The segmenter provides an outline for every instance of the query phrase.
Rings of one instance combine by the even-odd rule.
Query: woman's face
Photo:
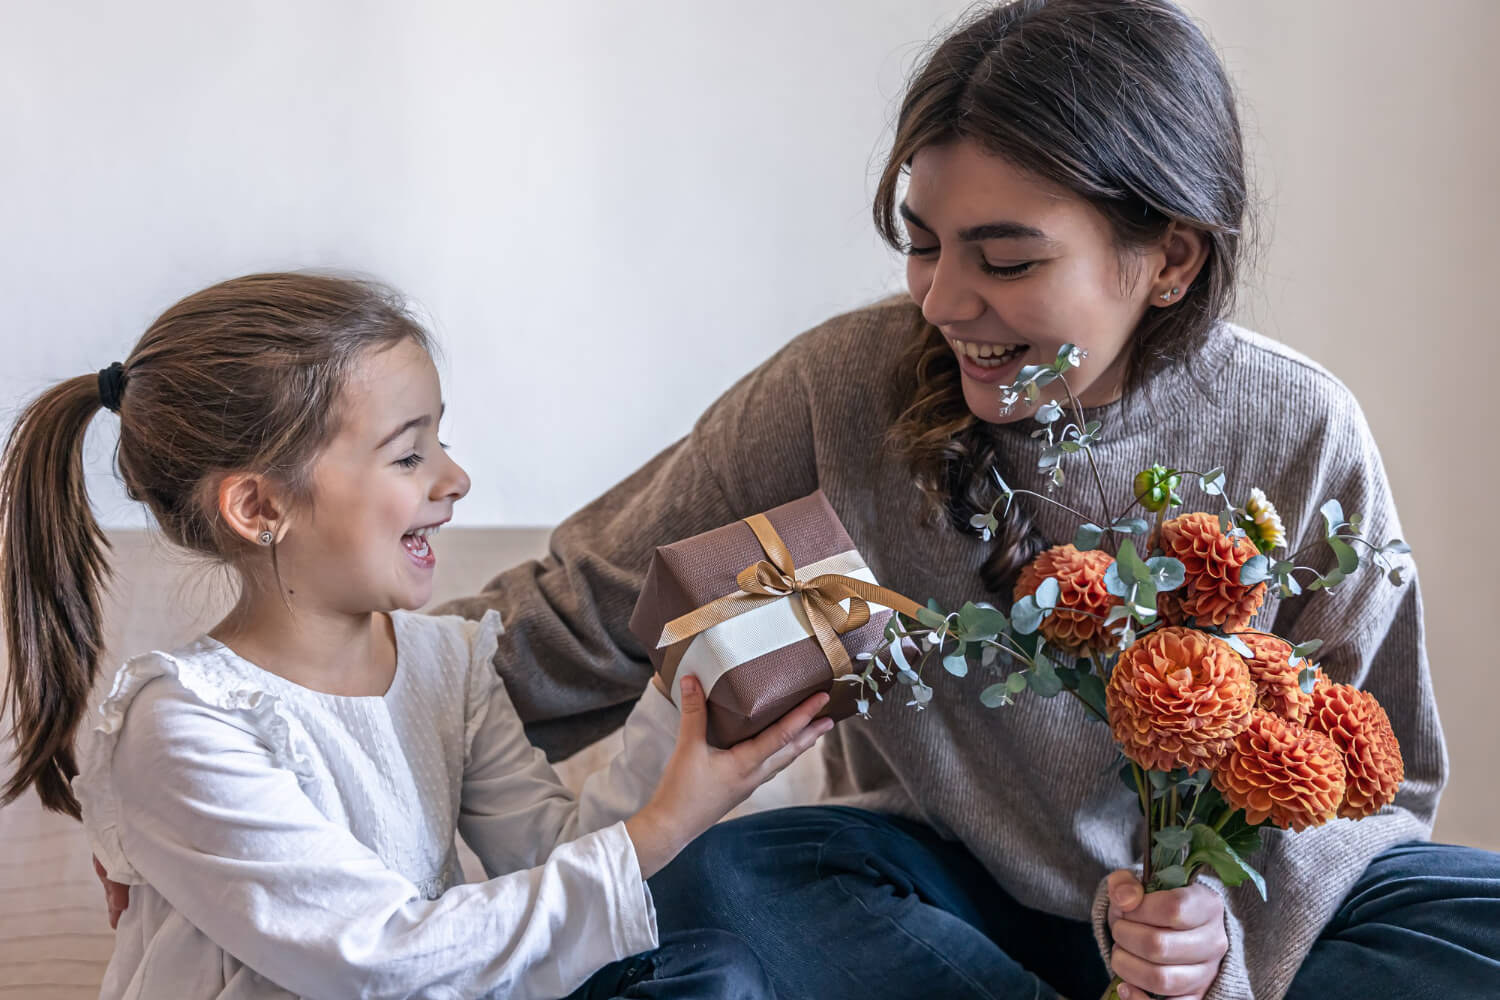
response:
[[[999,389],[1010,384],[1024,365],[1052,363],[1063,344],[1074,343],[1088,354],[1067,380],[1084,405],[1100,405],[1120,396],[1128,341],[1148,307],[1161,304],[1160,293],[1172,287],[1166,251],[1120,252],[1106,218],[1083,199],[963,140],[924,148],[912,160],[906,198],[900,208],[911,240],[906,275],[911,296],[958,356],[966,402],[976,417],[991,422],[1009,422],[1028,416],[1034,408],[1023,399],[1006,415],[1000,414]],[[1059,395],[1066,402],[1066,389],[1055,383],[1042,389],[1042,402]]]

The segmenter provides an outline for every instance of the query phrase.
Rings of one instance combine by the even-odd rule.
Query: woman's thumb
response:
[[[680,709],[681,713],[680,732],[680,739],[701,742],[706,740],[707,719],[706,704],[701,684],[696,676],[689,675],[682,678],[680,685]]]

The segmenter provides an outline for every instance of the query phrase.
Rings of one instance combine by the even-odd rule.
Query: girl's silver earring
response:
[[[1180,288],[1174,287],[1160,294],[1160,299],[1165,302],[1169,301],[1180,292]]]
[[[258,537],[259,543],[264,546],[268,546],[272,544],[274,540],[274,534],[269,530],[263,530]]]

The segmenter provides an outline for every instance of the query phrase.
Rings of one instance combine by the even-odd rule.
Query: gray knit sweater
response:
[[[918,600],[935,598],[947,608],[988,597],[977,574],[990,546],[929,517],[907,470],[882,441],[912,388],[891,362],[917,327],[913,305],[895,300],[838,317],[797,338],[717,400],[688,436],[556,528],[548,558],[504,572],[479,595],[449,607],[472,616],[497,607],[506,626],[496,663],[534,740],[554,755],[570,753],[619,724],[649,677],[649,664],[626,626],[653,548],[822,489],[881,582]],[[1106,727],[1090,722],[1073,699],[1023,697],[1016,705],[991,711],[978,701],[986,677],[938,674],[931,708],[923,713],[886,700],[868,720],[848,719],[825,740],[832,799],[918,819],[967,845],[1011,895],[1027,906],[1101,925],[1103,877],[1137,860],[1143,836],[1137,803],[1112,774],[1117,752]],[[1231,946],[1211,998],[1280,998],[1321,929],[1370,859],[1388,846],[1428,835],[1448,767],[1424,647],[1420,596],[1415,580],[1394,588],[1376,571],[1362,572],[1335,591],[1267,605],[1256,622],[1298,641],[1322,638],[1321,664],[1331,677],[1367,688],[1385,705],[1403,749],[1407,774],[1396,805],[1377,816],[1297,834],[1269,834],[1256,862],[1270,885],[1269,903],[1248,884],[1224,893]],[[1400,529],[1381,459],[1352,393],[1326,371],[1276,342],[1225,324],[1190,364],[1157,375],[1141,393],[1089,413],[1105,423],[1096,456],[1108,487],[1123,496],[1135,471],[1157,461],[1185,468],[1226,467],[1232,496],[1262,487],[1280,509],[1294,550],[1322,533],[1318,505],[1335,496],[1349,513],[1362,511],[1370,538],[1398,537]],[[1015,485],[1038,487],[1034,422],[994,427]],[[1077,524],[1051,505],[1033,504],[1034,523],[1053,542],[1070,541]],[[1096,494],[1091,478],[1076,471],[1057,499],[1091,510]],[[1188,509],[1211,509],[1213,499],[1187,489]]]

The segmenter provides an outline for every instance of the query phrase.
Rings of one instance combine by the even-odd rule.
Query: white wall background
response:
[[[473,474],[474,490],[457,515],[466,524],[547,524],[584,502],[679,435],[721,390],[803,328],[891,288],[898,269],[868,223],[867,177],[907,67],[920,46],[958,7],[942,0],[772,0],[753,4],[664,0],[571,3],[357,0],[231,4],[162,0],[128,3],[0,0],[0,296],[4,304],[0,404],[8,408],[54,379],[97,369],[122,357],[153,317],[177,298],[214,281],[251,270],[333,266],[370,273],[399,286],[430,313],[447,355],[448,439]],[[139,523],[105,472],[114,427],[101,419],[92,492],[108,524]]]
[[[803,328],[896,285],[897,264],[875,240],[867,217],[871,175],[903,77],[924,40],[967,5],[951,0],[768,0],[755,4],[658,0],[545,4],[464,0],[210,4],[195,0],[142,0],[129,4],[0,1],[0,407],[59,377],[97,369],[120,356],[153,316],[180,295],[232,274],[263,268],[337,266],[377,274],[405,289],[431,314],[449,355],[450,438],[476,480],[459,520],[471,524],[551,524],[681,433],[716,393]],[[1500,601],[1484,507],[1500,494],[1495,381],[1500,334],[1490,291],[1500,270],[1499,5],[1491,0],[1185,0],[1215,36],[1240,87],[1266,222],[1267,251],[1241,317],[1326,363],[1357,391],[1375,428],[1422,569],[1434,674],[1455,765],[1438,835],[1500,849],[1490,762],[1500,753],[1500,682],[1490,632]],[[133,518],[104,474],[93,492],[112,524]],[[104,472],[111,426],[101,419],[93,469]]]

